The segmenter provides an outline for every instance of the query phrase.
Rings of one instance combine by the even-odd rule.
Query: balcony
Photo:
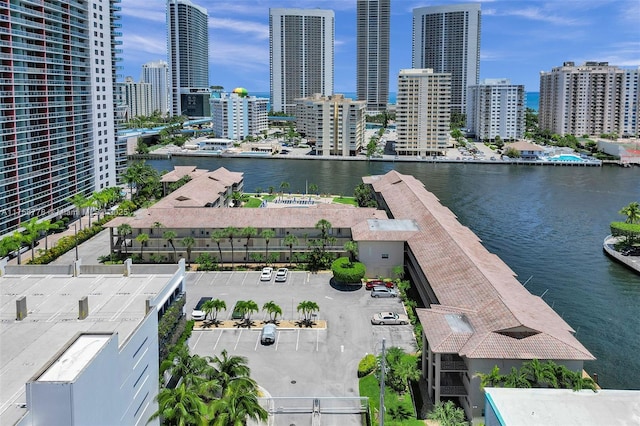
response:
[[[458,371],[463,372],[468,370],[465,362],[459,356],[452,354],[446,354],[441,356],[441,371]]]
[[[440,393],[440,397],[458,397],[467,396],[467,391],[465,387],[461,377],[457,374],[441,374]]]

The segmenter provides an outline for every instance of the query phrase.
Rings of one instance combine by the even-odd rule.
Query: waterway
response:
[[[479,164],[405,163],[382,162],[212,158],[175,158],[170,160],[151,160],[147,162],[159,170],[169,170],[175,165],[192,165],[211,170],[221,167],[244,173],[245,191],[252,192],[257,188],[280,187],[280,182],[288,182],[292,192],[303,192],[306,184],[315,183],[323,193],[353,195],[353,189],[365,175],[383,174],[393,169],[416,177],[450,209],[455,213],[460,221],[480,237],[489,251],[495,253],[507,263],[530,292],[540,296],[577,331],[577,338],[597,357],[596,361],[586,363],[585,368],[589,373],[598,373],[600,385],[606,388],[640,389],[640,276],[609,259],[602,251],[603,238],[609,233],[609,222],[624,219],[617,211],[631,202],[640,200],[640,173],[638,168],[625,169],[611,166],[597,167],[545,167]]]

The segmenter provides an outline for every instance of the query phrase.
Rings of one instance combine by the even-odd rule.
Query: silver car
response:
[[[288,275],[288,269],[286,268],[279,268],[276,273],[275,278],[275,282],[286,282]]]
[[[272,344],[275,342],[276,338],[276,332],[277,328],[276,325],[272,324],[265,324],[262,329],[260,338],[261,342],[263,345]]]
[[[386,286],[374,286],[371,291],[370,296],[375,298],[382,297],[396,297],[398,296],[398,292],[394,289],[385,287]]]
[[[376,314],[371,318],[371,323],[375,325],[405,325],[409,323],[409,319],[406,315],[400,314],[393,312],[381,312]]]

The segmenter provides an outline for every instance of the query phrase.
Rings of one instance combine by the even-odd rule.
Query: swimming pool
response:
[[[560,154],[562,155],[558,155],[550,157],[549,156],[549,161],[573,162],[586,162],[586,160],[576,155],[566,154]]]

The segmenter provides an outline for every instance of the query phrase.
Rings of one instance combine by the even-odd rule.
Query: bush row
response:
[[[376,369],[377,362],[376,357],[372,354],[368,354],[359,362],[357,374],[358,378],[361,378],[370,374]]]

